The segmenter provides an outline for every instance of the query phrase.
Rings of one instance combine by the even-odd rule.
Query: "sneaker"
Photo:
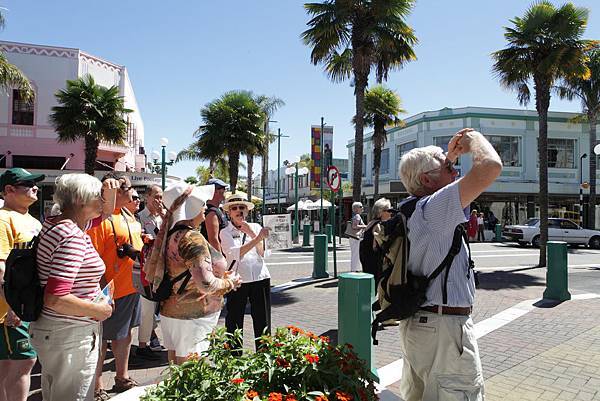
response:
[[[153,361],[158,360],[160,359],[160,355],[159,355],[154,352],[148,347],[140,348],[139,346],[136,350],[135,354],[137,358],[139,358]]]
[[[152,351],[158,352],[160,351],[164,351],[165,349],[160,343],[158,337],[155,337],[151,338],[148,348]]]

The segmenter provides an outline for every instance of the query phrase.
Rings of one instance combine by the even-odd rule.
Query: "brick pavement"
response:
[[[541,306],[481,338],[479,344],[486,385],[487,400],[600,400],[600,311],[600,299],[568,301],[552,307]],[[273,295],[273,323],[275,327],[294,324],[316,333],[329,335],[335,338],[337,327],[337,281],[331,280],[288,290]],[[541,298],[545,282],[543,269],[524,269],[512,272],[500,271],[481,273],[481,286],[477,291],[473,319],[477,323],[524,300]],[[379,333],[380,346],[375,347],[376,365],[380,368],[402,357],[397,344],[398,329],[393,326]],[[164,367],[164,359],[162,366],[158,363],[131,368],[132,376],[141,382],[155,381]],[[295,265],[271,268],[271,273],[282,282],[296,274],[295,278],[304,275],[306,268]],[[245,346],[253,347],[251,317],[247,313],[245,323]],[[111,361],[106,360],[104,377],[111,386],[114,367]],[[387,388],[394,393],[398,394],[398,382]],[[600,277],[600,271],[594,271],[595,277]],[[572,290],[574,294],[582,291]],[[219,324],[223,325],[223,316]]]

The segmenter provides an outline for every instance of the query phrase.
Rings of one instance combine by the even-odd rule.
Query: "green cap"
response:
[[[26,182],[30,181],[37,182],[41,181],[45,179],[45,174],[32,174],[26,170],[22,168],[12,168],[5,171],[0,177],[0,191],[4,191],[5,185],[14,185],[20,182]]]

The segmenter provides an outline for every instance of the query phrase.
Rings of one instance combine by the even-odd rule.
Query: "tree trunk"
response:
[[[252,202],[252,182],[253,168],[254,156],[252,155],[247,155],[247,198],[249,202]]]
[[[353,166],[353,178],[352,182],[353,186],[353,201],[357,202],[361,200],[362,180],[363,154],[364,117],[364,94],[368,81],[368,74],[358,74],[355,68],[355,103],[356,107],[355,124],[355,139],[354,150],[355,150]]]
[[[589,139],[589,180],[590,188],[588,212],[588,220],[587,228],[590,229],[595,230],[596,182],[597,156],[594,152],[594,148],[597,143],[596,127],[597,121],[597,116],[595,112],[588,113],[588,118],[590,126]]]
[[[373,162],[374,164],[373,171],[374,169],[374,196],[373,200],[375,201],[378,199],[379,191],[379,180],[381,160],[381,156],[382,150],[380,146],[375,145],[374,148]]]
[[[539,117],[539,137],[538,141],[539,151],[539,196],[540,218],[540,246],[539,267],[546,267],[546,250],[548,235],[548,158],[547,145],[548,111],[550,103],[550,85],[535,79],[536,103],[536,107]]]
[[[85,137],[85,173],[94,176],[95,166],[99,144],[98,139],[88,133]]]
[[[229,158],[228,162],[230,183],[230,191],[235,194],[237,183],[238,178],[239,160],[240,156],[239,152],[229,151]]]

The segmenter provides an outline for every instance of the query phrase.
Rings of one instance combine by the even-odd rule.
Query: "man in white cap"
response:
[[[207,201],[205,214],[206,218],[204,223],[201,226],[201,232],[211,245],[214,248],[222,253],[222,249],[219,236],[220,231],[224,229],[229,223],[226,216],[221,208],[221,204],[225,197],[224,195],[228,185],[218,178],[212,178],[208,180],[207,185],[214,185],[214,193],[213,198]]]

